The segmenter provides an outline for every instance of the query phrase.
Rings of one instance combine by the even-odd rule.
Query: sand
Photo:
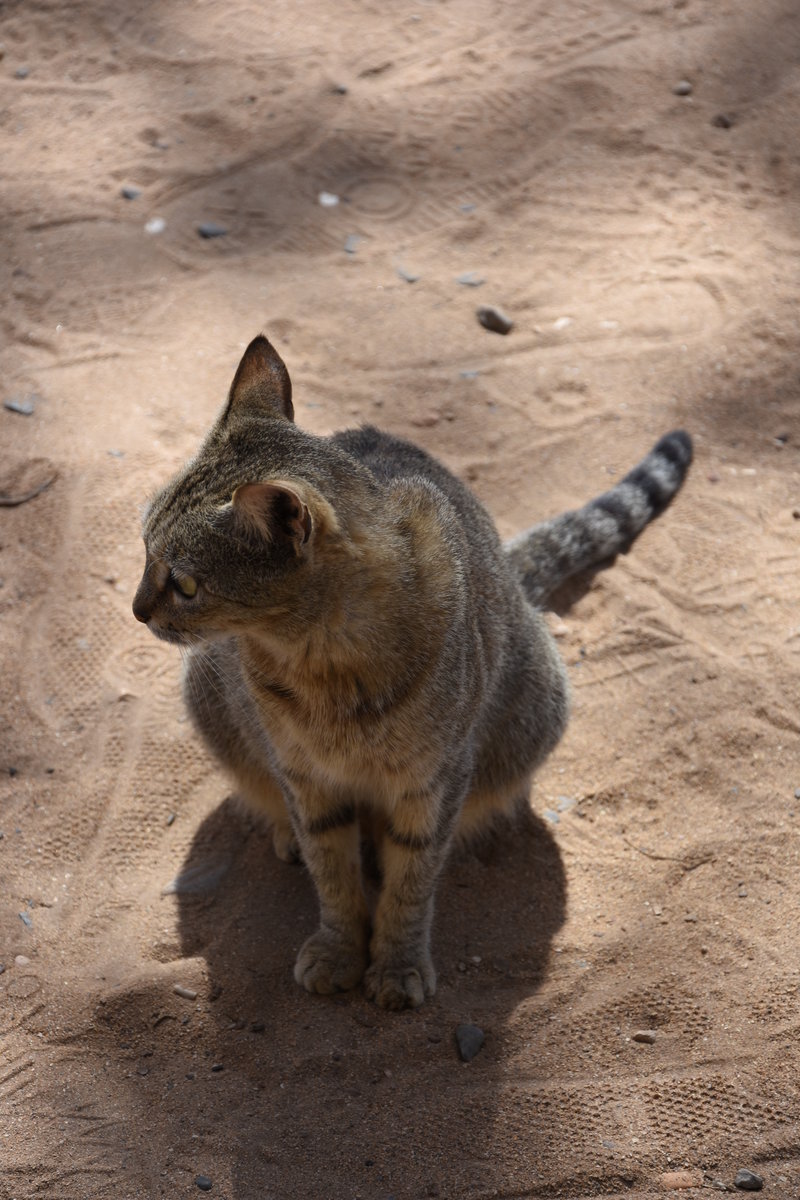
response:
[[[0,408],[1,700],[0,1197],[74,1200],[195,1197],[204,1175],[219,1200],[653,1196],[681,1180],[694,1200],[744,1166],[760,1173],[771,1198],[800,1194],[800,835],[798,546],[800,542],[797,283],[800,264],[800,27],[792,0],[535,0],[259,5],[255,3],[31,0],[3,5],[0,144],[4,245],[0,292],[2,399],[35,397],[30,416]],[[291,964],[317,913],[308,875],[273,858],[268,838],[234,814],[226,781],[200,748],[180,707],[178,654],[135,623],[129,607],[143,562],[138,520],[143,501],[191,453],[220,406],[243,346],[261,329],[273,339],[294,377],[297,421],[317,433],[368,420],[421,442],[472,484],[506,536],[609,487],[668,429],[683,425],[695,437],[696,459],[683,493],[624,558],[567,597],[552,618],[575,691],[570,733],[535,782],[529,825],[483,854],[453,861],[440,888],[434,944],[439,993],[419,1011],[387,1015],[358,994],[313,998],[293,984]],[[453,1034],[466,1021],[482,1027],[486,1043],[470,1064],[460,1062]],[[515,323],[506,337],[478,325],[477,306],[499,305]],[[201,222],[223,225],[225,236],[200,238]]]

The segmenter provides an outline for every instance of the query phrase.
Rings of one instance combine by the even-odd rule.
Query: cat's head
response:
[[[304,587],[321,541],[335,539],[338,523],[333,509],[309,477],[309,461],[314,467],[314,440],[294,426],[290,379],[281,358],[262,335],[248,346],[233,380],[226,407],[197,456],[153,498],[143,520],[146,566],[133,602],[133,614],[158,637],[184,646],[264,627],[265,620],[281,624],[285,631],[302,622],[313,590]]]

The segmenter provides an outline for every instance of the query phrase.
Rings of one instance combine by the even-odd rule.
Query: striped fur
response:
[[[679,489],[692,460],[692,441],[685,431],[677,430],[663,436],[647,456],[614,487],[580,508],[540,523],[506,543],[506,552],[530,602],[541,608],[561,584],[574,575],[598,566],[619,554],[627,552],[635,539],[648,523],[662,512]]]

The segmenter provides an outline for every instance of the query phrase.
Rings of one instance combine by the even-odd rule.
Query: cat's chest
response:
[[[279,763],[287,772],[371,791],[407,790],[434,773],[445,742],[432,733],[425,688],[400,695],[388,688],[385,692],[368,691],[358,678],[318,684],[316,688],[297,688],[262,676],[252,688],[258,711]]]

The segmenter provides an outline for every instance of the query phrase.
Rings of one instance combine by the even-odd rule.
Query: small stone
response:
[[[662,1173],[659,1178],[662,1187],[668,1190],[682,1190],[692,1188],[702,1187],[704,1182],[703,1172],[699,1170],[676,1170]]]
[[[738,888],[737,895],[741,898],[746,898],[748,895],[748,889],[744,884],[740,884]]]
[[[632,1039],[634,1042],[646,1044],[654,1044],[656,1040],[656,1033],[651,1030],[640,1030],[632,1033]]]
[[[560,817],[559,813],[551,809],[545,809],[543,814],[546,819],[553,824],[558,824],[560,821]]]
[[[25,967],[30,965],[30,960],[27,956],[23,955],[17,955],[14,961],[16,966],[21,967]]]
[[[208,1191],[212,1190],[212,1181],[209,1177],[202,1175],[198,1175],[195,1179],[195,1184],[199,1190],[208,1192]]]
[[[573,319],[567,316],[564,316],[557,319],[553,322],[553,329],[557,331],[561,331],[569,327],[572,323]]]
[[[38,398],[34,393],[27,396],[13,396],[4,401],[4,407],[8,410],[22,415],[29,416],[33,414],[35,410],[35,403]]]
[[[340,201],[339,195],[325,191],[321,191],[318,196],[318,202],[322,207],[331,208],[337,206]]]
[[[200,237],[206,239],[211,239],[226,236],[229,232],[228,228],[212,221],[200,223],[197,228],[197,232]]]
[[[255,1021],[251,1023],[250,1028],[253,1033],[263,1033],[265,1030],[265,1023],[262,1021]]]
[[[800,801],[800,788],[796,788],[794,791],[794,795],[795,799],[799,799]]]
[[[151,235],[159,235],[166,229],[166,222],[164,218],[158,217],[153,217],[145,223],[145,232]]]
[[[224,1071],[224,1064],[220,1063],[216,1063],[212,1065],[211,1070],[214,1073],[218,1073]]]
[[[698,923],[698,917],[695,913],[691,913],[684,916],[684,921],[688,923]]]
[[[748,1169],[740,1169],[737,1173],[734,1182],[735,1187],[741,1190],[752,1191],[760,1191],[763,1187],[763,1178]]]
[[[142,193],[140,188],[132,185],[126,185],[121,188],[121,196],[127,200],[134,200],[140,197]]]
[[[346,237],[343,247],[346,253],[353,255],[357,252],[358,247],[363,239],[359,234],[351,234]]]
[[[400,278],[409,283],[415,283],[420,279],[420,275],[401,266],[396,267],[396,273]]]
[[[723,113],[719,113],[711,121],[712,126],[724,129],[730,129],[734,123],[734,119],[731,115]]]
[[[792,511],[792,517],[795,519],[800,519],[800,508],[794,508]],[[800,798],[800,796],[797,797]]]
[[[476,288],[482,286],[485,282],[485,278],[481,276],[476,272],[472,271],[461,274],[457,277],[456,282],[463,286]]]
[[[491,306],[481,306],[476,311],[477,320],[487,330],[505,335],[513,329],[513,321],[498,308]]]
[[[692,84],[686,80],[680,80],[672,89],[674,94],[680,96],[687,96],[692,94],[693,88]]]
[[[15,77],[18,79],[24,79],[28,77],[30,73],[30,68],[26,66],[21,66],[15,70]]]
[[[333,90],[334,94],[343,95],[347,95],[349,90],[346,85],[342,84],[334,85]]]
[[[2,975],[5,971],[6,970],[5,965],[0,963],[0,975]]]
[[[484,1044],[485,1036],[483,1030],[473,1024],[459,1024],[456,1029],[456,1040],[459,1054],[462,1061],[469,1062],[476,1056]]]
[[[173,992],[178,996],[187,1000],[194,1001],[197,997],[197,991],[176,983],[173,987]]]
[[[176,819],[176,814],[173,812],[168,815],[166,821],[167,827],[172,826]]]
[[[23,923],[27,928],[32,928],[33,923],[31,918],[28,913],[23,912],[19,912],[19,917]]]

